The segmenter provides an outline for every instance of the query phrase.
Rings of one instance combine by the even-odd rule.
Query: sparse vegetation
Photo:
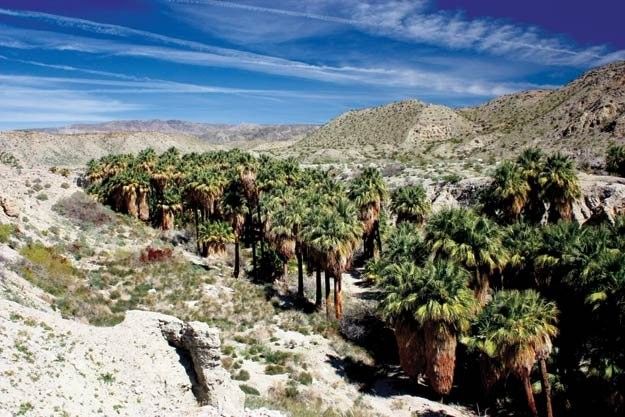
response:
[[[5,151],[0,151],[0,163],[14,168],[21,168],[21,164],[20,164],[18,159],[13,155],[12,154]]]
[[[16,230],[14,225],[10,224],[0,224],[0,243],[8,243],[11,237],[12,237]]]

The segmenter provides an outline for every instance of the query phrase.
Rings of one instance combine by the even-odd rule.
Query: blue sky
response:
[[[322,123],[346,110],[411,98],[453,106],[475,105],[498,95],[531,88],[549,88],[562,85],[589,68],[625,58],[625,33],[620,29],[625,6],[618,0],[594,0],[591,7],[588,2],[565,0],[526,0],[520,3],[498,0],[327,0],[227,1],[201,0],[0,0],[0,129],[49,126],[120,119],[178,119],[208,122],[239,123]]]

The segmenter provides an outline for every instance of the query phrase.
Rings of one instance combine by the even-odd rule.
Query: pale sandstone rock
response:
[[[4,211],[4,212],[8,217],[17,218],[19,215],[20,211],[18,205],[13,201],[5,197],[0,197],[0,205]]]

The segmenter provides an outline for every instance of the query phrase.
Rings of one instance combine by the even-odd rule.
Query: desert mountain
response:
[[[618,62],[591,70],[569,84],[558,89],[529,91],[503,96],[477,107],[458,109],[412,101],[398,102],[383,106],[344,113],[309,135],[297,144],[300,151],[309,152],[318,149],[356,150],[364,156],[383,153],[391,156],[407,152],[422,156],[447,157],[499,157],[531,145],[565,152],[586,163],[596,163],[611,141],[625,137],[625,62]]]
[[[299,139],[314,130],[318,126],[301,124],[293,125],[273,125],[241,124],[235,125],[223,124],[196,123],[177,120],[124,120],[93,124],[76,124],[59,128],[49,128],[41,130],[49,133],[64,134],[104,133],[127,132],[154,132],[168,134],[175,134],[192,135],[213,143],[221,143],[245,141],[279,141]]]
[[[213,148],[207,142],[190,135],[141,132],[96,133],[70,134],[53,134],[44,132],[28,131],[16,131],[12,132],[0,132],[0,150],[15,157],[20,165],[27,167],[39,165],[82,166],[89,160],[113,153],[135,153],[150,146],[158,152],[162,152],[171,147],[176,147],[184,152],[201,152]]]

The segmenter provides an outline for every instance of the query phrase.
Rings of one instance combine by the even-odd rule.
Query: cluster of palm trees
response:
[[[325,171],[301,168],[295,161],[252,156],[239,150],[182,155],[173,148],[160,155],[149,149],[135,155],[108,156],[88,164],[87,176],[93,192],[112,207],[162,228],[185,227],[195,231],[198,254],[205,256],[224,252],[227,244],[234,244],[234,277],[240,274],[240,245],[251,246],[252,276],[261,279],[263,260],[272,252],[282,264],[275,275],[286,277],[291,260],[297,264],[298,297],[305,300],[305,277],[314,279],[315,306],[329,313],[332,304],[336,319],[343,317],[342,275],[351,268],[354,257],[361,251],[365,261],[365,274],[381,288],[380,314],[394,327],[402,369],[413,378],[425,377],[434,392],[445,395],[464,388],[454,383],[460,373],[464,382],[474,377],[481,379],[484,388],[495,395],[504,383],[518,380],[532,416],[539,415],[532,382],[537,377],[546,416],[551,417],[554,409],[572,414],[596,411],[605,414],[624,411],[625,359],[625,220],[618,218],[616,223],[582,226],[572,222],[574,201],[582,195],[573,161],[559,154],[548,156],[535,149],[525,150],[517,160],[502,162],[494,171],[493,180],[477,207],[446,209],[434,214],[424,187],[413,185],[389,191],[378,170],[367,168],[349,183],[336,181]],[[472,370],[471,363],[479,363],[479,372]],[[396,223],[387,227],[389,217]]]
[[[304,276],[315,273],[316,305],[320,309],[324,302],[329,315],[331,287],[333,281],[335,317],[340,319],[343,313],[342,276],[351,266],[354,255],[362,242],[366,256],[374,256],[381,248],[379,221],[383,202],[387,195],[386,185],[376,169],[366,169],[346,187],[322,171],[301,168],[292,160],[279,160],[266,157],[255,158],[239,150],[182,155],[173,147],[159,156],[150,148],[135,155],[113,155],[89,162],[86,175],[91,191],[113,208],[167,230],[177,226],[194,228],[198,253],[204,256],[223,253],[229,243],[234,243],[234,277],[240,274],[240,242],[249,242],[252,250],[252,275],[259,279],[262,258],[271,250],[278,256],[284,268],[282,275],[286,275],[289,262],[295,258],[298,268],[298,296],[304,299]],[[322,276],[325,275],[325,298],[323,293]]]
[[[472,208],[451,208],[430,215],[429,201],[421,188],[413,186],[393,191],[391,205],[397,217],[397,226],[389,232],[382,257],[368,261],[364,273],[380,286],[383,296],[380,306],[383,315],[394,327],[402,367],[409,376],[426,378],[434,392],[443,395],[449,394],[454,386],[454,377],[468,370],[471,361],[478,363],[484,392],[491,392],[511,377],[520,382],[531,414],[538,416],[532,381],[533,371],[538,376],[546,416],[553,416],[551,385],[557,386],[557,409],[571,413],[597,412],[603,415],[624,411],[625,357],[625,218],[617,218],[616,223],[582,226],[570,220],[574,202],[581,194],[572,160],[559,155],[546,157],[532,148],[522,154],[516,162],[504,162],[496,168],[492,185],[484,192],[483,204]],[[467,361],[458,369],[455,358],[459,349]]]

